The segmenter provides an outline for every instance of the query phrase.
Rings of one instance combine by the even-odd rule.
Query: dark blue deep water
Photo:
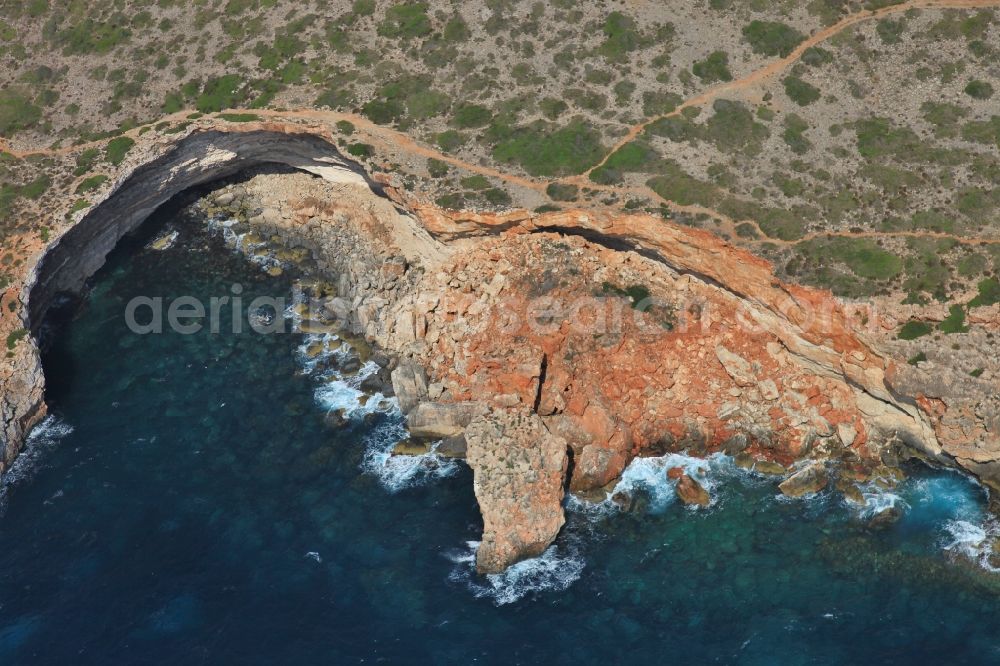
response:
[[[145,237],[124,244],[95,279],[91,291],[45,356],[52,416],[33,435],[29,451],[4,481],[0,530],[0,664],[181,663],[636,664],[654,663],[793,664],[927,664],[1000,663],[1000,582],[983,564],[993,530],[982,491],[958,474],[915,468],[895,495],[871,491],[870,505],[895,503],[906,511],[900,521],[883,531],[866,529],[864,513],[830,494],[803,501],[778,500],[773,482],[752,477],[720,456],[704,466],[716,502],[709,510],[693,511],[677,505],[662,472],[668,464],[698,465],[691,459],[641,461],[622,483],[648,487],[649,511],[628,514],[570,503],[567,528],[547,555],[491,580],[472,576],[470,558],[481,526],[467,468],[430,459],[398,460],[383,468],[384,450],[399,433],[399,419],[388,409],[356,408],[352,426],[325,420],[326,406],[350,402],[350,387],[327,385],[304,371],[303,336],[246,333],[135,335],[124,326],[124,306],[133,296],[223,296],[238,282],[247,301],[254,295],[287,296],[292,276],[270,277],[205,232],[205,223],[168,215],[164,223],[179,230],[176,244],[165,252],[144,249]]]

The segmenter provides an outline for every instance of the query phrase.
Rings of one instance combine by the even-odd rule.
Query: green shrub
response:
[[[566,184],[554,182],[548,185],[546,189],[547,195],[554,200],[559,201],[574,201],[578,198],[579,190],[578,186],[571,184]]]
[[[931,101],[926,101],[921,106],[922,116],[927,122],[935,126],[935,133],[942,137],[950,137],[956,134],[961,120],[968,115],[968,111],[960,106],[948,103],[939,103]]]
[[[793,113],[789,113],[784,119],[784,124],[785,128],[782,137],[793,153],[800,155],[807,153],[811,149],[812,145],[810,141],[805,137],[804,132],[809,129],[809,125],[804,119]]]
[[[47,190],[51,183],[49,175],[43,174],[27,184],[19,188],[19,194],[23,197],[34,200],[37,199]]]
[[[975,253],[966,256],[959,260],[957,266],[957,270],[960,276],[969,277],[982,274],[986,270],[988,263],[987,257],[981,254]]]
[[[514,162],[520,165],[532,176],[555,176],[582,173],[599,162],[606,150],[600,140],[600,134],[582,118],[576,118],[560,128],[555,129],[539,123],[503,132],[504,136],[498,141],[493,150],[493,158],[504,163]]]
[[[259,115],[251,113],[219,113],[216,117],[227,122],[237,123],[252,122],[262,119]]]
[[[754,52],[762,55],[787,57],[806,37],[788,25],[777,22],[755,20],[742,29],[743,34]]]
[[[337,128],[343,135],[349,136],[353,134],[355,130],[354,124],[349,121],[345,120],[341,120],[336,123]]]
[[[643,95],[643,113],[646,117],[664,115],[673,112],[676,108],[683,100],[680,95],[670,92],[666,93],[654,92],[645,92]]]
[[[37,106],[32,104],[26,92],[17,88],[8,88],[0,91],[0,135],[11,136],[19,131],[31,128],[41,119],[41,109]]]
[[[994,91],[993,87],[990,83],[979,80],[973,80],[968,83],[964,90],[966,94],[976,99],[981,100],[990,99],[993,95]]]
[[[903,260],[878,246],[876,242],[868,238],[831,238],[829,239],[816,239],[800,244],[800,250],[822,261],[835,261],[845,264],[857,276],[872,280],[888,280],[896,277],[903,271]]]
[[[492,121],[493,115],[489,109],[483,106],[474,104],[463,104],[456,109],[453,118],[456,125],[461,128],[474,128],[486,126]]]
[[[198,110],[203,113],[217,112],[229,108],[236,107],[245,98],[243,78],[236,74],[230,74],[211,79],[205,83],[201,93],[197,98],[195,105]]]
[[[446,162],[433,158],[429,158],[427,161],[427,166],[429,174],[432,178],[442,178],[450,171],[449,166]]]
[[[806,106],[816,101],[820,98],[820,90],[807,82],[795,76],[787,76],[783,81],[785,91],[789,98],[800,106]]]
[[[126,28],[113,22],[96,22],[91,19],[87,19],[78,24],[60,32],[57,38],[57,44],[61,46],[64,55],[77,55],[100,54],[108,53],[130,37],[130,31]]]
[[[126,155],[134,145],[135,141],[128,137],[122,136],[111,140],[106,146],[105,159],[110,163],[117,166],[123,161]]]
[[[108,176],[102,174],[98,174],[84,180],[77,186],[76,191],[78,194],[83,193],[97,189],[106,182],[108,181]]]
[[[629,52],[636,50],[642,45],[643,41],[641,36],[636,27],[634,20],[618,11],[609,13],[602,28],[605,39],[598,49],[599,53],[609,60],[617,62],[625,61]]]
[[[886,44],[898,44],[901,40],[901,36],[905,29],[905,23],[901,20],[882,19],[877,22],[876,26],[876,30],[882,42]]]
[[[451,42],[463,42],[467,40],[471,37],[471,33],[463,18],[456,13],[446,24],[443,31],[443,36],[446,41]]]
[[[354,143],[347,146],[347,152],[352,155],[357,157],[366,158],[371,157],[373,153],[373,149],[371,145],[363,143]]]
[[[902,326],[898,334],[898,338],[902,340],[913,340],[927,335],[931,333],[933,329],[929,324],[916,320],[911,320]]]
[[[447,153],[455,150],[462,146],[466,141],[466,136],[455,130],[448,130],[438,133],[435,137],[435,141],[439,148]]]
[[[751,156],[760,153],[762,142],[770,135],[767,127],[755,121],[752,112],[741,102],[723,99],[718,99],[713,104],[714,115],[704,125],[704,138],[714,143],[720,151],[729,153],[738,152]]]
[[[663,198],[681,205],[689,205],[696,204],[710,207],[714,206],[719,196],[719,191],[713,184],[698,180],[683,171],[677,163],[670,160],[664,160],[659,169],[660,174],[649,179],[646,184],[655,192]]]
[[[375,123],[385,125],[398,121],[404,115],[405,110],[402,104],[394,100],[372,100],[362,105],[362,113]]]
[[[185,98],[182,94],[175,92],[170,92],[166,94],[164,103],[161,107],[162,112],[165,114],[172,114],[181,111],[184,107]]]
[[[696,62],[692,66],[692,73],[697,76],[705,83],[710,83],[720,81],[732,81],[732,76],[728,66],[729,62],[727,53],[723,51],[715,51],[708,56],[705,60]]]
[[[939,326],[940,330],[947,334],[965,333],[969,331],[969,327],[965,326],[965,320],[966,316],[964,306],[957,304],[950,306],[949,316],[942,321]]]
[[[461,185],[467,189],[476,190],[483,190],[488,189],[491,185],[490,181],[485,177],[477,174],[463,178],[460,181]]]
[[[451,193],[440,196],[435,199],[435,203],[440,207],[444,209],[455,210],[461,209],[464,205],[464,197],[458,193]]]
[[[801,60],[803,63],[812,67],[824,65],[833,61],[833,57],[830,52],[820,47],[813,46],[804,51]]]
[[[380,36],[394,38],[402,38],[406,39],[427,36],[432,30],[427,13],[427,4],[422,2],[414,3],[401,3],[388,8],[384,20],[378,24],[377,31]]]
[[[1000,303],[1000,281],[995,277],[981,281],[978,285],[978,295],[969,303],[969,307],[974,307],[989,306]]]
[[[406,99],[407,110],[410,118],[416,120],[424,120],[442,114],[448,109],[451,104],[451,100],[448,95],[432,89],[425,89],[410,94]]]
[[[973,121],[965,124],[962,129],[962,137],[966,140],[971,142],[987,144],[993,144],[1000,148],[1000,116],[993,115],[988,121]]]
[[[512,200],[510,196],[505,190],[498,188],[491,188],[482,192],[483,198],[489,203],[494,206],[508,206],[511,204]]]
[[[569,108],[567,103],[561,99],[551,97],[547,97],[539,100],[538,105],[542,113],[550,120],[558,120]]]
[[[26,329],[20,328],[9,333],[6,339],[7,350],[14,350],[19,341],[27,336],[28,332]]]
[[[929,360],[925,352],[920,352],[908,360],[908,364],[915,366],[922,362]]]

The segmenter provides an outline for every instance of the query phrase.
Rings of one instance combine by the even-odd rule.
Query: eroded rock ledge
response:
[[[608,486],[634,457],[683,450],[704,454],[717,450],[787,464],[805,458],[833,458],[854,466],[873,466],[903,442],[937,463],[956,464],[955,449],[975,447],[972,471],[994,484],[1000,445],[982,438],[960,442],[952,430],[939,437],[940,406],[925,394],[892,386],[897,364],[868,344],[845,309],[827,293],[781,283],[767,263],[706,233],[643,215],[614,215],[580,211],[486,215],[443,211],[410,198],[401,188],[377,184],[317,132],[274,124],[248,123],[231,132],[198,130],[168,145],[139,145],[113,187],[47,250],[26,276],[23,296],[25,325],[37,336],[46,311],[60,292],[80,290],[117,242],[158,206],[184,189],[266,163],[286,164],[324,179],[263,180],[255,185],[255,210],[244,211],[248,222],[292,247],[305,248],[322,270],[336,279],[337,293],[318,305],[317,319],[338,318],[373,342],[401,357],[391,379],[413,431],[428,437],[465,438],[485,527],[477,564],[482,572],[496,571],[549,545],[561,526],[563,487],[582,493]],[[8,464],[44,410],[42,374],[35,345],[22,345],[1,376],[4,460]]]

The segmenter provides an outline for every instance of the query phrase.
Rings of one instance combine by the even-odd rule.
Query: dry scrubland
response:
[[[703,0],[687,3],[486,0],[482,2],[292,2],[275,0],[5,1],[0,9],[0,130],[7,150],[0,155],[0,286],[12,285],[27,254],[37,249],[114,174],[141,133],[171,135],[214,113],[233,123],[281,110],[330,109],[329,120],[347,151],[443,207],[485,209],[596,206],[648,210],[715,231],[773,260],[782,276],[851,298],[882,297],[887,302],[951,307],[945,322],[903,326],[902,338],[965,334],[970,310],[1000,301],[1000,195],[993,185],[1000,180],[1000,14],[991,8],[917,8],[890,2]],[[847,18],[860,19],[803,50],[804,39]],[[12,289],[2,304],[5,317],[17,309]],[[766,77],[760,69],[780,62]]]

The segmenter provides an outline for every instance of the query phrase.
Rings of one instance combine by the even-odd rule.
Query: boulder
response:
[[[421,402],[407,413],[407,426],[412,436],[416,437],[438,439],[460,435],[476,415],[484,413],[484,408],[481,403],[474,402],[441,403],[431,402]]]
[[[756,472],[767,475],[778,476],[783,476],[787,474],[787,469],[782,465],[773,461],[761,460],[756,460],[753,467]]]
[[[825,466],[822,462],[815,462],[791,475],[778,486],[780,491],[786,496],[797,497],[818,492],[826,487],[828,478]]]
[[[524,408],[496,411],[478,416],[467,427],[465,436],[468,444],[467,460],[474,473],[474,490],[483,519],[484,527],[483,537],[476,556],[476,568],[481,573],[498,573],[520,560],[540,555],[552,542],[565,522],[562,505],[564,481],[568,463],[566,440],[549,433],[538,415]]]
[[[676,487],[676,491],[678,498],[687,505],[696,505],[704,507],[709,506],[711,499],[709,494],[702,485],[686,474],[682,473],[679,477]]]
[[[668,479],[673,480],[680,479],[684,474],[684,469],[680,467],[674,467],[667,470],[667,475]]]
[[[569,488],[574,492],[591,490],[605,486],[620,476],[628,462],[624,453],[595,444],[587,444],[575,460]]]
[[[404,455],[407,456],[417,456],[427,454],[430,450],[430,446],[425,442],[421,442],[410,439],[406,439],[397,443],[391,452],[392,456]]]
[[[428,385],[426,371],[418,364],[410,360],[401,361],[391,374],[391,382],[401,410],[405,414],[409,412],[427,397]]]

